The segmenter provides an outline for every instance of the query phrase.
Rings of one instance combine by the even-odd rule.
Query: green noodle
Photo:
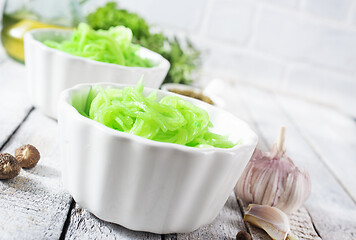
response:
[[[132,44],[132,32],[130,29],[123,26],[112,27],[108,30],[93,30],[90,26],[85,23],[80,23],[77,29],[74,30],[70,40],[67,40],[59,42],[51,40],[45,40],[43,43],[50,47],[66,52],[70,54],[98,61],[133,67],[152,67],[154,66],[153,62],[148,59],[142,58],[138,55],[139,45]]]
[[[156,102],[156,92],[151,93],[148,97],[143,96],[143,91],[144,85],[140,83],[135,87],[128,87],[121,89],[108,88],[108,89],[97,88],[90,93],[91,97],[93,91],[97,91],[97,95],[92,99],[88,99],[90,106],[86,115],[90,118],[107,126],[116,130],[139,136],[156,141],[179,144],[187,146],[200,148],[207,147],[230,148],[236,145],[226,137],[209,131],[212,126],[207,112],[191,103],[176,96],[167,96]]]

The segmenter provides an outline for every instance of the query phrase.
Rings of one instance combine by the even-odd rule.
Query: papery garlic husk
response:
[[[278,240],[285,240],[290,232],[290,225],[288,217],[286,214],[277,208],[268,206],[266,205],[262,205],[250,204],[248,207],[244,217],[244,221],[248,222],[261,228],[266,231],[269,236],[273,239]]]
[[[311,186],[309,174],[305,170],[301,171],[296,167],[290,158],[286,156],[283,144],[280,144],[280,141],[284,141],[284,128],[281,132],[279,140],[273,147],[272,152],[263,152],[258,149],[256,149],[240,178],[237,183],[235,190],[237,196],[247,203],[254,203],[276,207],[282,210],[286,213],[290,213],[298,209],[306,200],[310,194]]]

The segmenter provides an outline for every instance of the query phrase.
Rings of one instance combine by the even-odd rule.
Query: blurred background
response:
[[[201,0],[182,0],[178,1],[156,0],[118,0],[118,7],[137,13],[151,25],[153,30],[171,36],[176,35],[184,45],[184,38],[189,38],[193,44],[201,53],[200,59],[201,68],[193,74],[193,85],[204,87],[214,77],[231,82],[249,84],[262,88],[284,93],[328,105],[356,118],[356,0]],[[21,18],[33,18],[32,14],[39,16],[41,22],[69,27],[85,20],[87,15],[109,1],[94,1],[64,0],[60,1],[36,0],[12,0],[8,1],[0,0],[0,10],[5,4],[5,13],[9,15],[22,12]]]

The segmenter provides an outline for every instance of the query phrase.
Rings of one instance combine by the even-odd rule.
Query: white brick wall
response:
[[[260,0],[260,2],[267,3],[277,4],[289,7],[296,7],[298,5],[299,1],[300,0]]]
[[[134,9],[135,11],[139,13],[151,22],[157,24],[167,27],[176,28],[191,32],[197,31],[201,23],[202,17],[204,13],[206,2],[205,0],[182,0],[178,1],[152,0],[118,0],[120,6],[130,9]]]
[[[206,52],[204,59],[203,72],[234,81],[244,81],[262,87],[297,95],[334,106],[356,117],[356,60],[356,0],[193,0],[168,1],[164,0],[119,0],[120,5],[143,14],[149,21],[181,36],[186,35],[193,39],[194,43]]]
[[[324,17],[328,19],[339,20],[344,20],[347,18],[348,12],[350,7],[353,2],[353,0],[309,0],[305,2],[305,10],[310,13],[317,16]]]
[[[213,3],[212,10],[209,17],[207,21],[208,22],[205,31],[206,36],[212,39],[217,40],[224,42],[229,42],[238,44],[243,45],[247,43],[249,39],[252,32],[252,26],[255,8],[250,2],[234,0],[223,0],[219,1],[216,1]]]
[[[258,53],[247,50],[233,50],[228,47],[214,46],[207,57],[204,62],[203,68],[210,72],[217,77],[252,83],[264,87],[268,81],[267,87],[272,89],[277,88],[281,85],[283,70],[285,65],[279,61],[272,60]]]
[[[352,74],[356,68],[356,31],[348,31],[333,26],[329,26],[309,18],[304,17],[300,12],[275,10],[274,8],[265,7],[260,17],[258,26],[255,33],[256,37],[255,47],[259,50],[283,57],[288,60],[307,62],[323,65],[327,67],[335,68],[335,70],[345,71]]]

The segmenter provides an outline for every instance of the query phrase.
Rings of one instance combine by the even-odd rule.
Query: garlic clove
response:
[[[283,212],[277,208],[264,205],[250,204],[248,207],[244,217],[244,222],[248,222],[261,228],[273,239],[278,240],[285,240],[290,232],[290,226],[288,216]]]
[[[287,213],[291,213],[297,209],[305,202],[309,195],[311,191],[310,177],[306,171],[300,171],[296,168],[291,172],[290,172],[285,182],[285,190],[284,194],[281,194],[278,202],[274,206],[282,210]]]

